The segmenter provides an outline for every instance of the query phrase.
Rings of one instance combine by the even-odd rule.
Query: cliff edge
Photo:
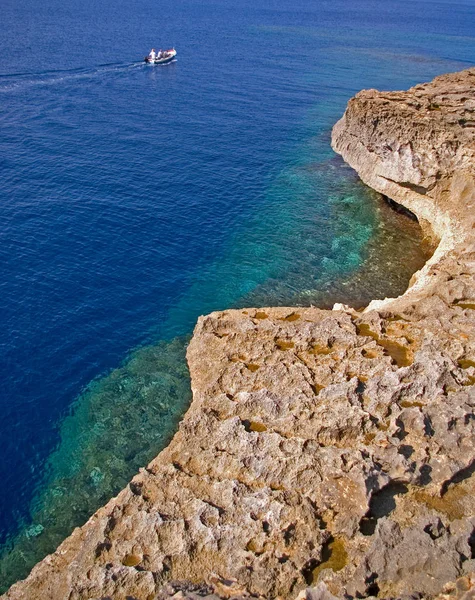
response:
[[[78,529],[3,597],[12,600],[144,599],[256,596],[329,600],[336,597],[474,598],[475,555],[475,69],[440,77],[406,92],[363,91],[350,101],[345,115],[333,129],[333,146],[369,185],[417,214],[425,231],[439,241],[435,254],[399,299],[374,302],[364,311],[293,308],[226,310],[199,319],[188,353],[194,399],[170,446],[136,476],[126,488]],[[175,579],[202,584],[169,584]]]

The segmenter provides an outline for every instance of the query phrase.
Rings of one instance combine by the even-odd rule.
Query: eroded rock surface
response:
[[[119,494],[35,568],[27,579],[10,588],[7,599],[122,599],[294,597],[322,600],[344,597],[473,598],[475,562],[475,234],[474,191],[475,69],[439,78],[407,92],[383,93],[368,90],[357,95],[334,130],[333,145],[369,185],[411,209],[440,241],[439,248],[402,298],[373,303],[363,313],[347,308],[327,312],[314,308],[273,308],[223,311],[199,319],[188,353],[194,400],[171,444]]]

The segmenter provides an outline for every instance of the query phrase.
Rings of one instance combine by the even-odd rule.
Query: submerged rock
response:
[[[441,77],[405,92],[382,93],[371,90],[358,94],[334,129],[333,144],[366,183],[417,214],[425,231],[440,242],[433,256],[400,299],[373,302],[363,313],[338,304],[332,312],[311,308],[272,308],[222,311],[199,319],[187,356],[192,379],[193,401],[170,445],[119,494],[34,568],[28,579],[13,586],[5,597],[15,599],[183,598],[296,597],[315,600],[349,597],[468,599],[474,597],[475,540],[475,69]]]
[[[28,538],[34,538],[39,536],[44,530],[44,526],[40,524],[35,524],[37,525],[32,525],[26,530],[25,535]]]

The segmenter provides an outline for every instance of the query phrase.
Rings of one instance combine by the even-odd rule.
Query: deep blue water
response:
[[[183,351],[198,315],[229,306],[315,303],[327,306],[342,299],[360,305],[375,296],[400,293],[424,259],[416,227],[388,210],[331,152],[328,135],[350,96],[363,87],[404,88],[444,72],[471,66],[475,58],[475,1],[361,0],[176,1],[171,3],[82,0],[2,0],[0,71],[1,139],[0,218],[0,432],[4,457],[0,462],[0,543],[6,543],[0,588],[26,573],[33,562],[59,542],[71,527],[81,522],[163,446],[190,398]],[[151,46],[178,48],[177,61],[165,67],[143,66],[141,59]]]

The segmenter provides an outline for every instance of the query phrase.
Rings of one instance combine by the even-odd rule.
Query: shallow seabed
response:
[[[418,225],[388,208],[329,148],[330,130],[351,95],[363,87],[400,88],[473,64],[475,40],[470,29],[475,12],[472,2],[325,0],[318,2],[273,0],[260,7],[251,1],[226,2],[175,1],[173,5],[61,0],[6,0],[1,26],[7,44],[0,58],[0,89],[3,117],[1,190],[6,201],[0,204],[0,257],[2,262],[0,330],[2,437],[5,460],[0,462],[0,539],[4,547],[0,565],[0,589],[6,589],[120,489],[167,444],[192,397],[185,359],[186,344],[198,315],[229,307],[312,304],[328,308],[336,301],[362,307],[373,298],[399,295],[425,259]],[[145,67],[138,60],[151,45],[177,45],[178,61],[162,68]],[[25,53],[35,52],[35,64],[24,60]]]

